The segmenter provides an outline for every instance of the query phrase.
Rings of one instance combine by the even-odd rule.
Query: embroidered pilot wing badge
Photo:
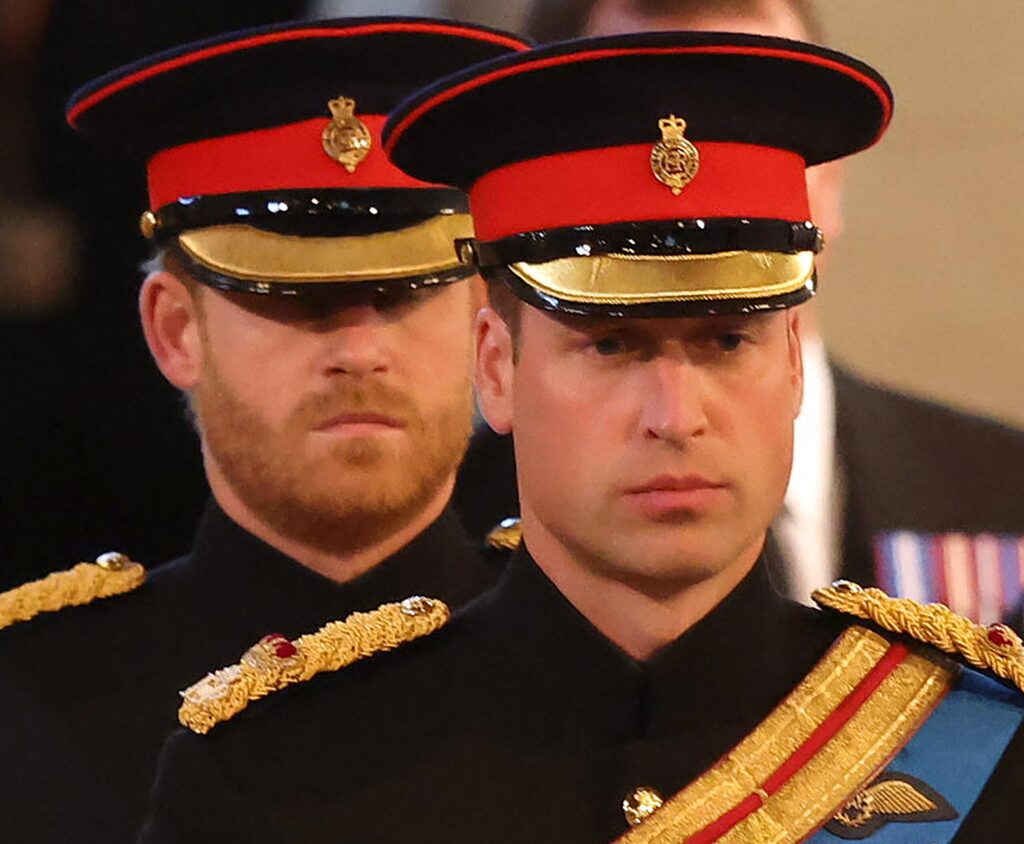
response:
[[[829,833],[843,840],[865,840],[890,823],[926,823],[957,819],[958,814],[951,804],[935,790],[920,780],[905,773],[889,772],[883,774],[847,802],[824,828]]]
[[[364,122],[354,115],[356,104],[351,97],[339,97],[329,101],[328,105],[333,119],[324,127],[321,138],[323,149],[329,157],[343,165],[349,173],[353,173],[358,165],[364,160],[369,153],[372,145],[372,136],[369,129]]]
[[[653,174],[657,180],[671,189],[673,194],[678,196],[697,174],[700,166],[700,156],[697,148],[683,136],[687,126],[686,121],[673,115],[657,121],[663,138],[655,144],[650,154],[650,163]]]

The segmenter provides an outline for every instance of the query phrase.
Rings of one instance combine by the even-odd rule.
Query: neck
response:
[[[440,517],[450,499],[455,479],[453,474],[430,501],[402,525],[382,539],[357,549],[338,551],[323,548],[283,534],[271,527],[245,504],[232,487],[220,475],[207,471],[213,497],[225,513],[242,528],[307,568],[338,583],[345,583],[358,578],[406,546]]]
[[[673,582],[660,581],[654,585],[612,576],[598,567],[585,565],[537,521],[528,518],[524,507],[523,520],[524,538],[534,560],[559,590],[598,631],[636,660],[643,661],[678,638],[708,614],[746,577],[758,559],[765,539],[763,534],[730,565],[709,577],[679,585]]]

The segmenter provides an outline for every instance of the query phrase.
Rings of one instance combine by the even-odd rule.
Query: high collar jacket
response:
[[[498,572],[469,545],[454,514],[448,511],[404,548],[352,583],[339,584],[317,575],[240,528],[212,503],[201,522],[191,555],[157,568],[136,592],[45,615],[0,633],[0,842],[130,842],[142,819],[160,748],[177,723],[178,693],[209,672],[237,661],[244,651],[267,633],[294,637],[314,631],[326,622],[420,593],[432,594],[458,607],[493,584]]]
[[[249,842],[549,842],[591,844],[612,841],[627,830],[621,801],[641,785],[670,796],[698,777],[753,730],[801,680],[829,648],[845,625],[841,619],[779,599],[771,588],[761,563],[720,605],[677,640],[645,662],[637,662],[604,638],[555,588],[521,547],[498,585],[431,637],[276,694],[202,737],[178,731],[165,747],[150,820],[139,839],[146,844],[177,844],[242,840]],[[1021,770],[1018,750],[997,779],[1010,794]],[[1014,799],[997,803],[1005,821]],[[1001,840],[974,836],[963,841]]]

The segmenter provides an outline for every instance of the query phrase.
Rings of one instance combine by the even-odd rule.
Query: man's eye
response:
[[[626,347],[625,343],[621,337],[612,335],[600,338],[594,341],[593,346],[595,350],[599,355],[606,356],[610,356],[622,353]]]
[[[744,339],[743,335],[738,333],[727,333],[718,335],[716,339],[719,347],[722,351],[730,352],[738,349],[742,343]]]

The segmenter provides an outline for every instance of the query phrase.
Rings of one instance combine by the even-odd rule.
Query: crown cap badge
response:
[[[328,106],[333,119],[325,127],[321,135],[323,149],[328,156],[344,166],[349,173],[354,172],[356,168],[368,155],[372,146],[372,135],[365,123],[355,116],[356,102],[351,98],[342,96],[329,101]]]
[[[663,138],[653,146],[650,158],[651,169],[656,179],[670,188],[674,195],[679,195],[698,173],[700,165],[700,154],[696,147],[684,136],[687,125],[685,120],[670,113],[668,117],[659,119],[658,124]]]

